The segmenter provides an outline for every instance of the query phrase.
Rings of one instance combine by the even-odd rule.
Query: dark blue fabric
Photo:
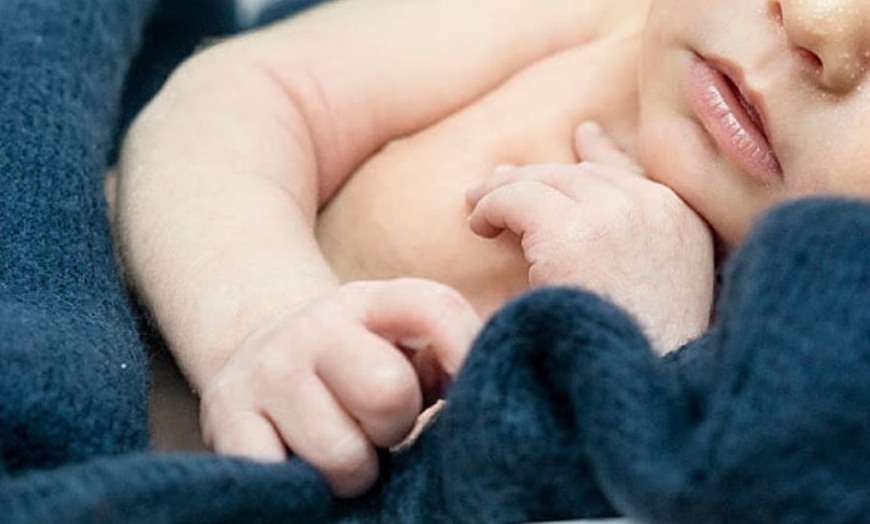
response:
[[[140,20],[144,20],[153,2],[121,0],[105,3],[99,10],[89,0],[6,0],[0,4],[0,206],[0,345],[2,369],[0,376],[0,456],[4,469],[15,471],[38,465],[51,466],[103,454],[123,452],[144,447],[147,373],[134,326],[114,270],[101,190],[107,149],[118,112],[120,90],[127,65],[138,47]],[[94,398],[89,390],[101,392]]]
[[[271,23],[292,14],[323,2],[323,0],[276,0],[265,5],[263,11],[256,17],[255,26],[263,25]]]
[[[238,522],[244,517],[267,523],[279,516],[295,522],[321,521],[330,509],[330,494],[317,472],[297,461],[270,467],[224,458],[149,454],[147,428],[148,369],[137,326],[114,267],[102,185],[120,116],[124,78],[141,45],[144,27],[155,7],[154,0],[5,0],[0,3],[0,522],[29,523],[84,522]],[[202,16],[213,16],[210,10],[216,3],[199,2]],[[178,0],[179,9],[189,10],[191,4]]]
[[[234,0],[160,0],[144,30],[141,49],[130,66],[123,93],[123,109],[118,127],[118,133],[123,134],[136,114],[156,93],[176,66],[207,38],[219,38],[238,31]]]
[[[226,31],[225,2],[164,0],[158,8],[156,0],[5,0],[0,3],[0,435],[0,523],[240,522],[445,523],[509,522],[629,514],[650,522],[859,522],[870,517],[870,204],[840,199],[816,199],[785,205],[768,215],[726,267],[715,325],[704,336],[664,359],[656,358],[630,317],[606,301],[574,288],[534,291],[510,303],[487,324],[450,392],[446,409],[414,445],[399,454],[383,454],[385,475],[370,494],[350,502],[334,501],[319,473],[296,459],[275,466],[207,455],[149,453],[146,414],[148,373],[136,320],[114,268],[101,183],[118,128],[148,95],[163,80],[166,66],[184,55],[198,37],[178,38],[179,49],[139,49],[168,19],[182,36]]]

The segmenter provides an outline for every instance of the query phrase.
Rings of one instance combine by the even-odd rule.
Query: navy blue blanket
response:
[[[147,416],[148,371],[137,314],[128,302],[113,263],[101,183],[120,131],[174,65],[204,35],[232,31],[232,14],[225,2],[208,0],[21,0],[0,1],[0,523],[62,522],[506,522],[628,514],[649,522],[854,522],[870,520],[870,228],[870,206],[852,200],[818,199],[789,204],[767,215],[726,268],[714,326],[705,335],[664,360],[657,357],[627,314],[592,294],[570,289],[539,290],[517,299],[497,314],[480,335],[435,424],[407,451],[383,456],[385,476],[370,494],[348,503],[334,500],[321,476],[296,458],[275,466],[202,454],[157,454],[148,451]],[[314,2],[285,3],[285,12]]]

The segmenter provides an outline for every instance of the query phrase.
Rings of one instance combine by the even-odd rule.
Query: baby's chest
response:
[[[501,85],[451,115],[411,135],[392,142],[368,160],[351,178],[347,188],[367,184],[377,185],[377,192],[401,191],[406,182],[414,190],[431,183],[434,190],[428,197],[446,192],[445,184],[454,184],[462,192],[466,186],[488,176],[496,165],[507,163],[518,165],[577,161],[573,148],[573,132],[580,122],[594,120],[600,123],[617,142],[630,153],[634,153],[638,108],[637,78],[639,46],[639,34],[601,40],[591,44],[574,47],[530,64]]]
[[[482,239],[472,234],[466,223],[465,189],[490,175],[495,167],[504,163],[519,164],[576,162],[572,133],[579,122],[591,119],[601,122],[626,149],[633,149],[637,113],[636,72],[637,38],[626,38],[573,48],[531,64],[497,88],[452,115],[412,135],[392,142],[362,165],[320,215],[317,234],[326,255],[343,280],[413,276],[433,278],[457,287],[486,312],[527,287],[527,266],[515,238]]]

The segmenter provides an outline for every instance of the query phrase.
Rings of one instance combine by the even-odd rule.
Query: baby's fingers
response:
[[[346,497],[360,495],[374,483],[378,474],[378,463],[375,449],[352,418],[344,410],[321,381],[314,374],[299,373],[295,374],[281,374],[285,386],[280,395],[262,391],[274,386],[267,380],[250,383],[248,391],[217,385],[205,390],[201,411],[202,425],[206,443],[219,453],[269,461],[286,459],[288,447],[300,458],[308,462],[323,473],[336,495]]]
[[[481,326],[481,320],[469,302],[459,293],[450,287],[429,280],[412,278],[402,278],[380,282],[356,282],[344,286],[340,292],[346,306],[351,308],[370,331],[398,345],[409,349],[425,347],[448,375],[452,376],[457,372]]]
[[[515,182],[524,176],[524,169],[513,165],[502,165],[495,168],[492,175],[477,184],[470,187],[465,194],[465,200],[469,207],[473,209],[481,198],[499,186]]]
[[[323,473],[335,494],[340,497],[351,497],[360,495],[373,485],[378,476],[379,466],[375,448],[359,425],[321,379],[312,375],[300,375],[293,385],[288,385],[285,397],[273,396],[266,397],[266,408],[283,439],[295,455],[308,462]]]
[[[545,229],[548,225],[561,223],[561,219],[575,204],[573,200],[551,185],[535,180],[524,180],[497,187],[478,200],[469,217],[469,226],[474,233],[487,238],[495,237],[506,229],[520,237]]]
[[[484,196],[497,190],[521,182],[537,182],[548,185],[567,194],[573,193],[572,180],[584,175],[588,167],[581,164],[535,164],[521,167],[511,166],[502,166],[496,169],[493,174],[478,184],[470,188],[466,193],[466,203],[473,209]]]
[[[378,447],[390,447],[402,441],[412,429],[416,419],[422,408],[422,391],[414,367],[401,351],[381,338],[361,329],[351,337],[334,350],[320,354],[316,366],[316,373],[341,405],[358,423],[364,434]]]
[[[252,406],[244,407],[238,406],[235,411],[230,411],[228,415],[217,418],[213,416],[214,411],[210,409],[204,409],[200,414],[203,431],[203,437],[206,445],[217,453],[247,457],[268,462],[279,462],[286,459],[287,453],[285,446],[272,424],[262,412]],[[215,402],[213,398],[207,402],[203,402],[203,406],[214,406]],[[237,404],[230,400],[229,404]]]
[[[585,122],[576,127],[574,144],[578,158],[583,162],[595,163],[626,170],[636,173],[642,173],[642,169],[636,161],[620,149],[596,122]]]

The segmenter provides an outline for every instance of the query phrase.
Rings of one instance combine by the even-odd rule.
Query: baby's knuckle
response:
[[[204,442],[212,448],[219,443],[215,440],[223,433],[221,429],[227,427],[227,421],[232,419],[235,406],[238,397],[231,388],[218,385],[205,388],[202,393],[199,410],[200,425],[202,429]]]
[[[672,215],[680,215],[688,208],[676,194],[673,190],[661,184],[651,184],[649,190],[645,192],[649,206],[654,208],[665,214]]]
[[[319,467],[333,476],[344,478],[357,476],[368,469],[371,454],[367,443],[363,439],[346,436],[338,440],[327,444],[319,455]]]
[[[438,307],[447,311],[451,311],[464,310],[467,306],[467,301],[460,292],[453,288],[444,284],[436,283],[431,292],[432,296],[432,303]]]
[[[420,387],[415,376],[406,366],[394,365],[385,365],[374,371],[371,377],[371,415],[377,417],[393,417],[405,413],[414,406],[415,400],[419,395]]]
[[[224,411],[231,405],[236,397],[233,393],[233,389],[228,381],[217,379],[204,388],[201,394],[201,410],[205,415],[210,415]]]
[[[381,282],[373,281],[360,280],[358,281],[352,281],[344,284],[339,288],[338,293],[339,298],[345,300],[356,295],[369,293],[382,283]]]
[[[587,160],[581,160],[576,166],[576,171],[574,176],[588,176],[600,172],[601,167],[598,163]]]
[[[252,391],[256,395],[267,394],[274,384],[293,384],[292,380],[297,372],[297,368],[289,363],[286,358],[269,358],[253,363],[247,374],[247,382]]]
[[[437,281],[421,278],[406,277],[397,279],[393,281],[393,285],[405,287],[405,291],[409,292],[421,297],[425,297],[425,300],[420,301],[421,305],[430,308],[435,314],[439,314],[446,309],[462,308],[466,306],[466,301],[462,294],[450,286]]]
[[[611,198],[609,204],[611,211],[620,217],[626,218],[636,216],[641,206],[641,204],[638,199],[625,192],[617,191]]]

